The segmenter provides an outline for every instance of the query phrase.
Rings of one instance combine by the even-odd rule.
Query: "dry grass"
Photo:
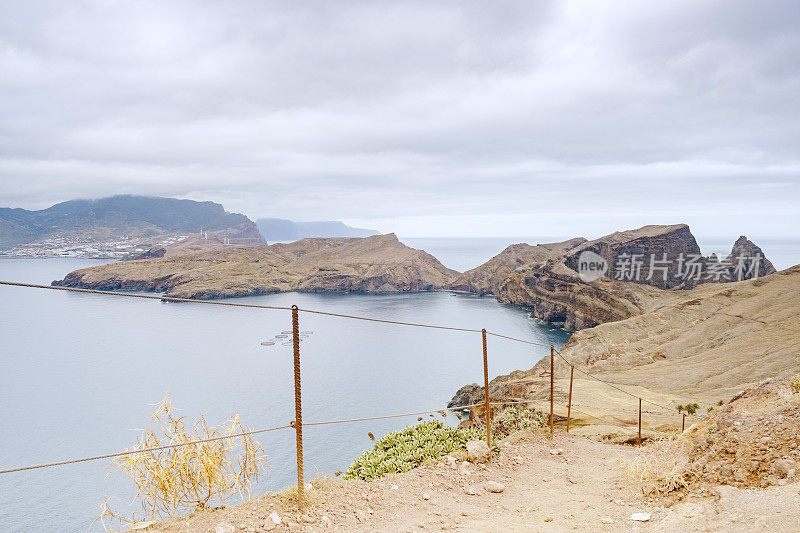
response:
[[[180,512],[204,508],[213,502],[222,502],[236,495],[249,500],[251,482],[261,475],[260,470],[267,465],[262,446],[249,434],[230,438],[121,456],[113,460],[110,467],[121,470],[133,480],[145,518],[127,518],[115,514],[104,500],[99,519],[107,529],[106,519],[112,523],[126,524],[132,529],[139,529],[164,516],[174,516]],[[135,451],[243,433],[247,431],[236,415],[218,427],[208,425],[202,415],[193,426],[187,427],[183,417],[176,416],[167,394],[150,417],[150,427],[142,431],[136,445],[125,451]]]
[[[319,474],[310,482],[306,483],[304,494],[303,503],[304,507],[313,507],[322,502],[318,490],[324,487],[330,480],[325,474]],[[286,503],[295,506],[299,503],[298,493],[296,485],[292,485],[281,491],[276,494],[282,500]]]
[[[641,448],[640,453],[632,459],[618,458],[617,462],[625,475],[640,484],[641,490],[644,495],[669,493],[689,485],[697,477],[689,465],[689,460],[687,452],[691,449],[691,443],[687,437],[679,435],[677,436],[663,436],[656,439]]]

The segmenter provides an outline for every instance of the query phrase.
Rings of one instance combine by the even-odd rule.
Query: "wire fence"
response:
[[[402,326],[435,329],[482,334],[484,380],[483,401],[448,409],[462,411],[483,407],[483,412],[487,444],[492,445],[491,426],[492,406],[535,405],[547,417],[551,437],[555,426],[566,422],[565,427],[569,432],[574,413],[582,414],[589,420],[602,421],[611,425],[627,428],[633,427],[616,416],[592,414],[577,408],[573,402],[574,370],[589,379],[596,381],[638,402],[636,426],[637,430],[636,443],[642,443],[642,402],[674,414],[675,409],[626,390],[615,384],[602,379],[567,359],[561,352],[550,345],[479,329],[399,321],[329,312],[305,308],[262,305],[223,301],[188,299],[128,292],[122,292],[4,281],[0,281],[0,285],[162,301],[283,311],[290,311],[292,315],[292,340],[293,347],[295,419],[284,425],[199,440],[188,441],[150,448],[130,450],[19,467],[0,469],[0,474],[47,468],[83,462],[99,460],[195,445],[209,442],[294,428],[296,436],[297,469],[298,477],[298,504],[302,506],[304,485],[303,472],[303,427],[350,423],[407,417],[438,413],[446,417],[446,409],[440,409],[337,420],[302,422],[302,403],[299,342],[300,338],[299,314],[303,313]],[[550,348],[549,394],[547,398],[522,398],[517,400],[501,401],[490,399],[486,336],[491,336],[509,341]],[[566,405],[555,401],[555,362],[556,356],[570,367],[569,392]],[[566,410],[566,416],[556,414],[556,407]],[[681,419],[681,432],[685,427],[685,413]]]

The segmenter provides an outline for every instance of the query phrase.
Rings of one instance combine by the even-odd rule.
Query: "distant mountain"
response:
[[[95,240],[150,236],[168,233],[194,233],[204,230],[212,232],[226,230],[224,235],[233,239],[262,240],[254,223],[245,215],[226,212],[221,204],[169,198],[122,195],[100,199],[65,201],[43,210],[31,211],[22,209],[0,208],[0,248],[15,246],[57,236]]]
[[[376,230],[349,227],[340,221],[295,222],[290,220],[273,218],[263,218],[256,221],[257,226],[263,237],[269,241],[292,241],[305,238],[352,237],[366,237],[379,234]]]

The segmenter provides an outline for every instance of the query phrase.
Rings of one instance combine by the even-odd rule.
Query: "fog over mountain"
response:
[[[614,2],[541,1],[529,2],[261,2],[53,2],[4,2],[0,26],[0,204],[40,209],[67,199],[130,193],[216,201],[251,218],[278,217],[300,221],[329,220],[406,235],[598,235],[643,224],[686,222],[700,235],[793,235],[800,224],[800,12],[797,2],[694,1]]]
[[[350,227],[339,221],[294,222],[286,219],[265,218],[256,220],[259,231],[264,238],[270,241],[290,241],[304,238],[323,237],[366,237],[380,233],[374,230]]]

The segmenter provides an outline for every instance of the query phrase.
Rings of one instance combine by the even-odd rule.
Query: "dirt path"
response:
[[[632,459],[640,452],[635,448],[603,443],[559,433],[553,442],[541,435],[518,437],[505,445],[500,456],[487,465],[442,462],[369,483],[331,479],[316,480],[312,492],[315,503],[303,517],[291,510],[292,506],[277,496],[267,495],[241,505],[198,513],[189,518],[161,525],[159,531],[197,531],[221,533],[268,531],[423,531],[434,530],[467,531],[672,531],[681,533],[695,531],[752,531],[757,530],[800,531],[800,497],[797,483],[760,490],[742,490],[727,486],[664,498],[644,498],[636,482],[625,477],[616,462],[618,458]],[[487,492],[486,484],[491,481],[503,484],[502,493]],[[636,522],[630,516],[640,512],[651,514],[649,522]],[[274,512],[282,518],[277,526],[269,515]]]

